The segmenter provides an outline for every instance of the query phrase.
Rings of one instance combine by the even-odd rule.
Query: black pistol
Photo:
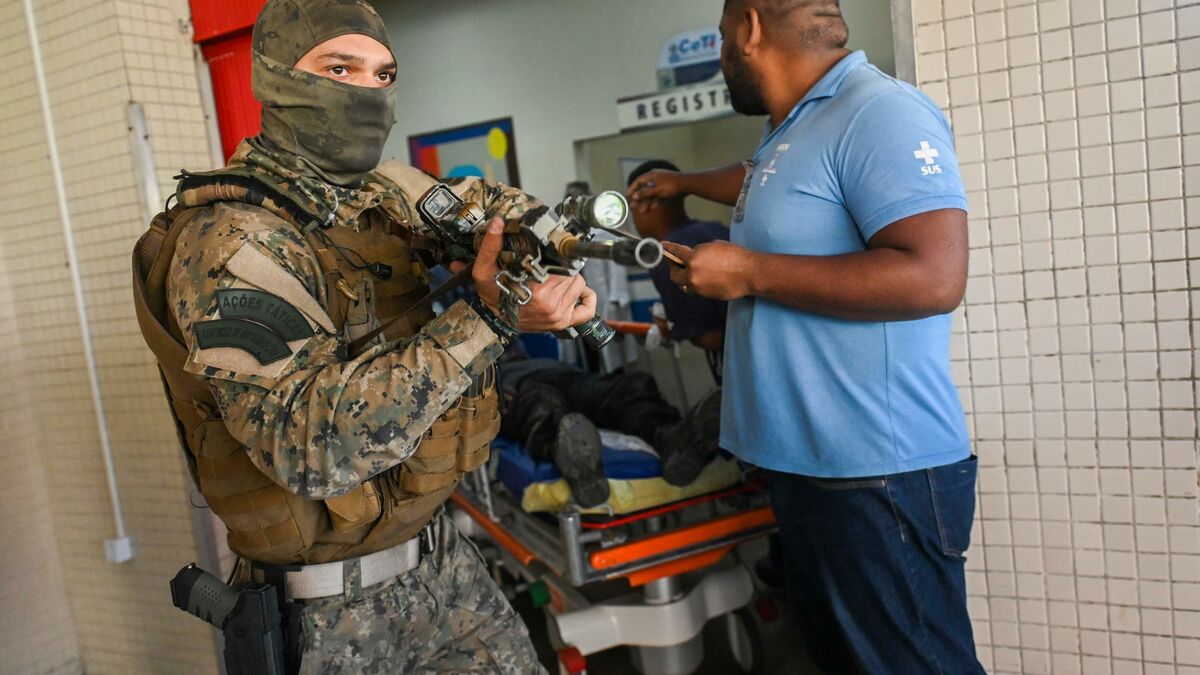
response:
[[[170,583],[173,605],[222,630],[225,641],[224,661],[228,675],[284,675],[283,640],[277,594],[274,588],[265,584],[251,583],[240,589],[235,589],[192,563],[178,572]]]

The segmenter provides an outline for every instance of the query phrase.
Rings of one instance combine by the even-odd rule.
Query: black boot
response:
[[[578,413],[568,413],[559,420],[555,441],[554,459],[557,467],[569,486],[576,503],[585,508],[596,506],[605,502],[609,497],[610,489],[602,464],[602,447],[598,430],[587,418]]]
[[[714,459],[719,450],[721,390],[717,387],[701,398],[674,428],[674,432],[664,448],[663,457],[663,478],[671,485],[684,486],[693,482],[707,464]]]
[[[533,460],[539,462],[554,462],[555,439],[561,418],[571,410],[564,394],[558,389],[548,384],[533,380],[533,376],[528,376],[520,382],[520,386],[508,402],[501,419],[502,433],[510,438],[522,440]]]

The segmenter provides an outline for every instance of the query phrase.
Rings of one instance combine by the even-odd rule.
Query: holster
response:
[[[283,602],[281,606],[281,614],[284,643],[283,659],[286,675],[298,675],[301,666],[304,647],[302,618],[303,602]]]
[[[304,649],[304,632],[302,620],[303,616],[304,601],[288,600],[282,575],[277,578],[268,574],[264,584],[258,584],[270,589],[276,599],[277,613],[275,618],[281,631],[280,655],[284,675],[298,675],[302,663],[302,656]],[[273,569],[276,573],[288,569],[288,565]],[[226,646],[226,659],[228,664],[229,656],[228,640]],[[239,560],[239,568],[244,569],[240,567],[245,564],[245,560]]]

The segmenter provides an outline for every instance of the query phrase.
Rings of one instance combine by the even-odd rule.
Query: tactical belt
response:
[[[392,579],[416,568],[423,558],[434,551],[440,539],[441,517],[436,515],[415,537],[399,545],[353,559],[313,565],[276,565],[250,561],[250,578],[254,581],[283,587],[289,600],[306,600],[352,593],[353,573],[357,566],[359,573],[359,588],[363,589]]]

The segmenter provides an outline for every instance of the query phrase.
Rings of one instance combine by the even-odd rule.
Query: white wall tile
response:
[[[1070,6],[1072,23],[1078,25],[1103,21],[1105,17],[1103,0],[1071,0]]]
[[[1056,91],[1069,89],[1075,85],[1073,63],[1068,60],[1061,60],[1042,64],[1043,88],[1047,91]]]
[[[972,76],[977,72],[976,57],[975,49],[971,46],[967,46],[961,48],[949,50],[946,55],[947,69],[948,75],[951,77]]]
[[[1191,592],[1200,582],[1200,524],[1197,520],[1197,429],[1193,306],[1200,294],[1189,290],[1200,273],[1200,183],[1200,4],[1189,2],[1176,9],[1172,0],[1057,0],[1033,3],[995,1],[977,8],[973,37],[979,72],[989,76],[973,82],[968,67],[954,72],[963,106],[984,102],[968,142],[972,161],[986,163],[986,212],[973,216],[971,232],[992,248],[979,278],[993,281],[975,293],[976,326],[989,327],[994,316],[1012,327],[977,338],[974,347],[991,358],[963,369],[967,389],[976,393],[975,433],[988,456],[979,479],[1001,494],[1041,496],[1012,510],[1008,501],[980,502],[988,536],[1006,545],[984,552],[974,598],[1016,597],[1012,575],[1022,575],[1021,589],[1042,587],[1048,604],[999,605],[975,623],[989,628],[981,642],[995,670],[1003,672],[1175,672],[1173,652],[1179,640],[1200,640],[1199,601]],[[1049,549],[1056,533],[1016,526],[1020,521],[1069,527],[1057,536],[1081,549]],[[1054,464],[1071,463],[1070,494],[1052,492]],[[996,466],[1007,468],[1006,480],[987,479]],[[1185,582],[1177,607],[1169,589]],[[1004,21],[982,18],[983,12],[1003,11]],[[960,3],[956,17],[970,16]]]
[[[1103,24],[1092,24],[1090,25],[1076,26],[1072,29],[1074,53],[1078,56],[1093,54],[1099,54],[1105,51],[1107,46],[1106,35]]]
[[[1141,109],[1143,102],[1143,90],[1141,81],[1119,82],[1114,82],[1110,89],[1112,109],[1117,112],[1124,111],[1133,111]]]
[[[1007,48],[1007,43],[1002,41],[981,44],[976,47],[980,72],[987,72],[996,71],[1008,68],[1009,64]]]
[[[987,43],[1002,40],[1007,36],[1005,13],[1001,11],[979,13],[975,14],[975,41],[981,45]]]
[[[1073,54],[1072,35],[1071,29],[1065,29],[1040,33],[1039,38],[1043,60],[1054,61],[1069,58]]]
[[[1146,121],[1147,137],[1152,138],[1178,135],[1181,131],[1181,120],[1179,109],[1174,106],[1146,109]]]
[[[1178,28],[1178,37],[1183,38],[1195,37],[1200,36],[1200,5],[1192,4],[1185,2],[1180,2],[1180,6],[1176,12],[1176,20]]]
[[[1095,54],[1095,55],[1074,59],[1075,77],[1076,83],[1081,86],[1094,85],[1106,85],[1108,81],[1107,60],[1105,54]],[[1086,115],[1095,114],[1100,111],[1093,112],[1081,105],[1082,114]],[[1107,112],[1107,103],[1105,103],[1103,112]]]
[[[1176,71],[1175,44],[1167,43],[1142,48],[1142,53],[1144,74],[1148,77],[1171,73]]]
[[[971,15],[973,8],[971,0],[943,0],[943,15],[947,20],[962,17],[967,17]]]
[[[1108,73],[1111,81],[1133,80],[1142,76],[1142,67],[1141,60],[1142,50],[1134,48],[1108,52]]]
[[[1010,7],[1005,13],[1007,29],[1010,36],[1030,35],[1038,32],[1037,5],[1030,4]]]
[[[942,9],[942,2],[935,0],[927,2],[918,2],[912,3],[912,8],[914,23],[921,25],[939,21],[943,18]]]
[[[944,24],[945,44],[947,48],[952,49],[970,45],[975,42],[975,23],[973,18],[969,16],[949,21]]]
[[[1076,116],[1076,109],[1075,105],[1076,93],[1073,89],[1065,91],[1051,92],[1044,95],[1045,116],[1048,121],[1069,120],[1074,120]],[[1103,112],[1098,110],[1094,112]]]
[[[920,53],[934,53],[943,51],[946,47],[944,31],[944,27],[942,23],[933,23],[928,25],[918,26],[916,34],[916,44]]]
[[[1019,37],[1011,37],[1007,40],[1010,64],[1015,67],[1031,65],[1040,61],[1039,41],[1035,35],[1027,35]]]

